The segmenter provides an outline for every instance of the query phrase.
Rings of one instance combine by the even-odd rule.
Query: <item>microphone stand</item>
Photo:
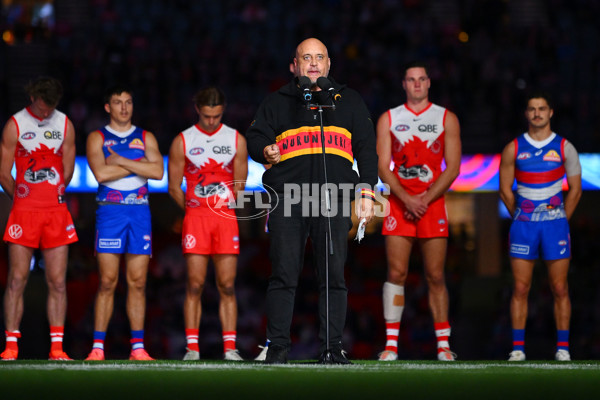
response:
[[[320,121],[320,128],[323,166],[324,178],[324,182],[326,190],[325,197],[326,206],[327,228],[325,243],[325,249],[326,253],[325,262],[325,281],[326,289],[325,293],[326,301],[326,349],[323,354],[321,360],[325,364],[331,364],[335,363],[333,357],[330,345],[329,310],[329,257],[334,255],[334,251],[331,232],[331,202],[330,193],[328,185],[328,179],[326,157],[325,140],[323,118],[323,109],[330,109],[335,111],[336,107],[332,99],[331,105],[313,104],[309,102],[305,105],[307,110],[318,110]]]

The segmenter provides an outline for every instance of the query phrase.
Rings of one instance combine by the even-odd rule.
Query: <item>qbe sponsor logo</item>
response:
[[[121,247],[121,239],[99,239],[99,243],[98,246],[99,248],[108,249],[117,249]]]
[[[528,245],[516,244],[511,244],[510,251],[511,253],[516,254],[526,255],[530,254],[530,248]]]
[[[437,125],[433,124],[422,124],[418,126],[418,128],[419,132],[436,133],[437,133]]]
[[[62,140],[62,135],[60,131],[45,131],[44,134],[44,138],[50,140]]]

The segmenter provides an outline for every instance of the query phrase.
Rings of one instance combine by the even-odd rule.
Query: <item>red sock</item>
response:
[[[9,332],[11,331],[5,331],[6,343],[6,350],[11,350],[19,352],[18,351],[18,340],[21,336],[20,331],[16,330],[16,331]]]
[[[230,350],[235,350],[236,348],[236,331],[225,331],[224,330],[223,335],[224,353]]]
[[[386,322],[386,344],[385,351],[392,351],[396,353],[398,352],[398,341],[400,325],[400,321],[396,322]]]
[[[51,349],[51,352],[63,352],[63,347],[64,327],[62,326],[50,326]]]
[[[450,325],[449,325],[448,321],[444,321],[446,322],[434,323],[435,335],[436,333],[437,341],[438,353],[442,349],[449,349],[449,339],[451,331]]]
[[[187,348],[190,350],[199,352],[199,346],[198,342],[199,336],[199,329],[187,329],[186,327],[185,332],[187,344]]]

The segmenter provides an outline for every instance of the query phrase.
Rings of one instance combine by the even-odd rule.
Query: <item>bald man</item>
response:
[[[329,78],[331,63],[326,46],[319,39],[309,38],[298,45],[293,63],[294,79],[264,100],[246,134],[250,156],[257,162],[271,166],[263,175],[263,183],[271,196],[271,209],[268,223],[272,269],[267,292],[267,337],[270,342],[265,362],[273,364],[286,363],[291,343],[290,332],[296,287],[304,264],[304,252],[307,239],[311,238],[319,286],[320,352],[319,362],[324,363],[349,364],[342,346],[342,335],[346,319],[347,293],[344,277],[348,232],[352,225],[350,204],[357,192],[355,207],[358,218],[368,223],[373,216],[374,188],[378,180],[375,132],[368,110],[357,92]],[[358,164],[359,175],[352,169],[355,158]],[[320,122],[323,117],[323,132]]]

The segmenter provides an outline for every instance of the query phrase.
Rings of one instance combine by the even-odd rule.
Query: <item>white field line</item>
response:
[[[162,370],[166,371],[185,370],[202,370],[207,371],[216,370],[284,370],[288,369],[309,370],[325,370],[345,372],[386,372],[400,370],[429,370],[433,371],[456,370],[464,370],[481,371],[490,368],[502,368],[508,371],[524,369],[535,370],[583,370],[600,371],[600,363],[510,363],[506,362],[474,363],[423,363],[401,362],[363,364],[355,363],[351,365],[292,364],[280,365],[265,365],[257,363],[218,363],[186,362],[175,361],[158,363],[152,362],[126,362],[112,363],[108,362],[92,363],[51,362],[45,363],[34,362],[30,363],[24,362],[0,362],[0,370],[62,370],[83,371],[106,370]]]

